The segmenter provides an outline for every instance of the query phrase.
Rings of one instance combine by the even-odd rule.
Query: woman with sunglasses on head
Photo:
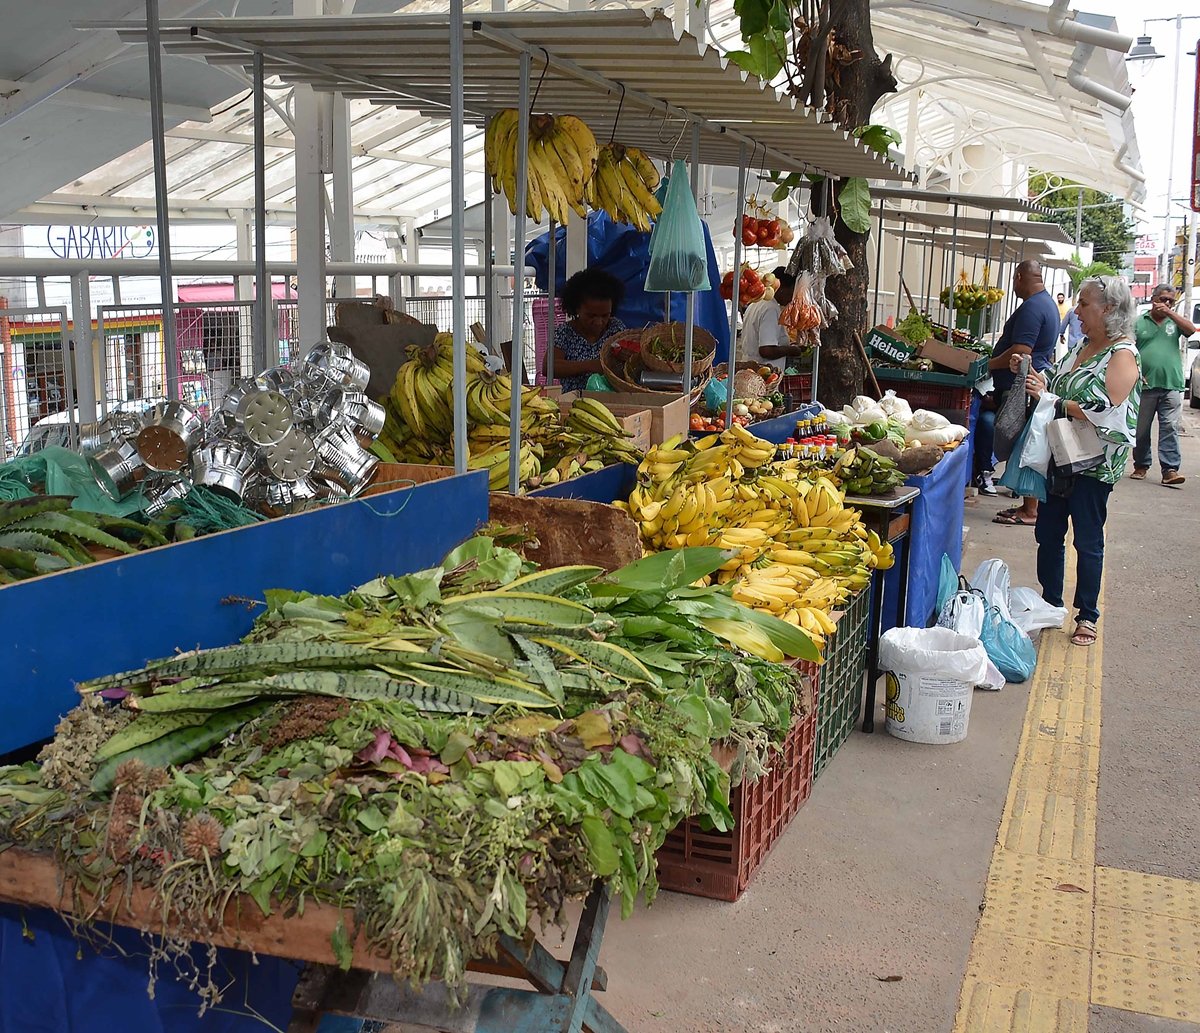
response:
[[[1068,479],[1039,507],[1035,535],[1038,545],[1037,568],[1043,596],[1049,604],[1061,607],[1065,572],[1065,537],[1070,522],[1077,554],[1076,625],[1071,642],[1086,647],[1096,642],[1104,551],[1104,529],[1108,500],[1114,484],[1123,476],[1136,435],[1140,394],[1138,352],[1133,340],[1134,302],[1126,282],[1116,276],[1101,276],[1083,281],[1076,310],[1085,336],[1049,374],[1030,370],[1025,380],[1025,392],[1036,401],[1047,392],[1055,399],[1056,417],[1088,422],[1095,430],[1105,450],[1101,465]],[[1018,357],[1012,357],[1012,370],[1017,373]]]

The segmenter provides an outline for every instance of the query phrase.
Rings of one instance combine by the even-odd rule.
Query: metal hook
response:
[[[664,112],[663,119],[656,133],[656,137],[660,143],[667,143],[667,138],[663,134],[670,116],[669,109]]]
[[[611,135],[610,136],[610,144],[614,142],[619,121],[623,107],[626,91],[625,85],[621,82],[621,96],[615,116]]]
[[[539,48],[541,49],[545,58],[545,63],[532,97],[528,114],[531,118],[536,106],[541,87],[548,72],[550,63],[550,56],[548,51],[544,46]]]
[[[676,152],[688,127],[688,121],[685,119],[681,128],[680,134],[676,139],[672,147],[670,158],[670,160],[674,161]]]

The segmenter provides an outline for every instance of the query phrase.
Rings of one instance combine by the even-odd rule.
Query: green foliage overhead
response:
[[[1122,263],[1122,256],[1133,249],[1136,232],[1133,222],[1127,219],[1120,199],[1096,190],[1084,187],[1073,181],[1062,179],[1062,185],[1046,194],[1052,182],[1060,179],[1043,172],[1035,172],[1030,175],[1028,193],[1029,198],[1041,198],[1040,203],[1054,210],[1049,216],[1031,216],[1031,221],[1052,222],[1062,226],[1071,238],[1075,239],[1078,200],[1081,190],[1083,195],[1082,242],[1091,242],[1095,259],[1118,268]]]

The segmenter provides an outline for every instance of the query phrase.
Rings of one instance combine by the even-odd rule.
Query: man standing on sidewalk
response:
[[[1169,284],[1158,284],[1151,294],[1152,308],[1136,320],[1135,331],[1142,377],[1142,398],[1138,421],[1132,479],[1144,479],[1152,466],[1151,433],[1156,415],[1158,422],[1158,452],[1163,485],[1178,488],[1186,481],[1179,471],[1181,463],[1179,433],[1184,383],[1181,341],[1196,332],[1196,328],[1186,317],[1175,312],[1176,292]]]
[[[982,449],[990,461],[994,436],[995,413],[1001,409],[1007,392],[1014,388],[1015,376],[1009,369],[1010,358],[1015,355],[1030,355],[1032,370],[1043,372],[1053,368],[1060,323],[1057,305],[1045,288],[1041,263],[1035,260],[1025,260],[1016,267],[1013,283],[1013,292],[1022,302],[1009,318],[995,347],[988,368],[992,373],[995,397],[994,411],[986,414],[981,411],[976,431],[978,440],[974,457],[978,460]],[[1031,497],[1022,499],[1021,505],[1000,511],[992,522],[1017,526],[1036,525],[1038,500]],[[978,483],[990,483],[990,472],[985,471]],[[1015,390],[1024,390],[1018,384]]]

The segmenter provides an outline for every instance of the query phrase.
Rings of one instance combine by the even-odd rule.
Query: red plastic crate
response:
[[[896,395],[908,401],[913,410],[922,409],[942,411],[970,412],[973,387],[904,381],[880,380],[880,388],[885,391],[891,389],[895,391]]]
[[[781,379],[778,389],[785,397],[789,412],[811,401],[812,383],[812,373],[799,373],[798,374],[784,375]]]
[[[735,823],[732,832],[704,831],[695,819],[685,820],[670,833],[657,854],[658,878],[661,888],[730,902],[739,899],[772,847],[812,793],[818,695],[816,691],[810,712],[793,726],[766,774],[756,782],[733,788],[730,803]],[[815,680],[816,664],[801,663],[796,665]]]

